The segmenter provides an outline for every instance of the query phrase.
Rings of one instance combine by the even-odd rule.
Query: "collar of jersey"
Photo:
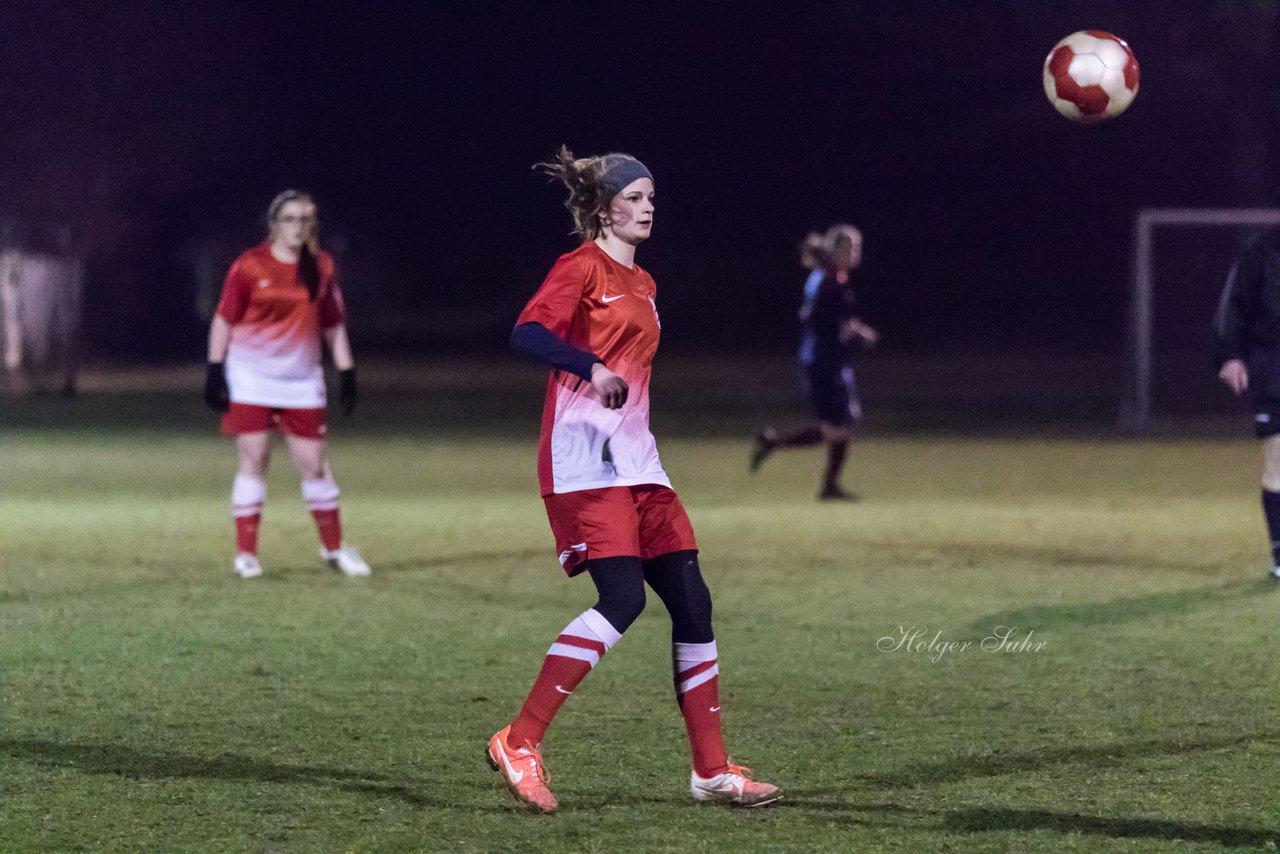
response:
[[[637,266],[628,267],[615,259],[593,240],[588,242],[596,251],[607,259],[612,264],[632,274],[637,273]]]

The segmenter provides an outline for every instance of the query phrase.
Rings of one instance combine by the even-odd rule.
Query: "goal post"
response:
[[[1132,238],[1129,337],[1127,352],[1128,369],[1122,394],[1118,425],[1124,431],[1140,432],[1149,426],[1152,407],[1155,302],[1154,241],[1156,229],[1174,227],[1202,227],[1259,228],[1280,225],[1280,208],[1143,208],[1135,215]],[[1228,269],[1235,258],[1225,258],[1218,284],[1225,282]],[[1209,329],[1212,317],[1204,317],[1204,326]]]

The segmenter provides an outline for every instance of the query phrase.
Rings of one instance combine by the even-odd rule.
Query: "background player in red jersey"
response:
[[[862,232],[848,224],[836,224],[824,234],[811,233],[802,245],[802,262],[811,272],[805,284],[800,319],[803,330],[799,361],[806,393],[817,422],[785,433],[768,426],[757,438],[750,465],[752,472],[777,449],[809,446],[826,442],[827,458],[819,499],[855,500],[857,496],[844,490],[839,483],[853,426],[861,421],[863,413],[850,356],[853,345],[874,346],[880,335],[853,313],[855,301],[850,272],[862,264]]]
[[[205,402],[222,414],[222,433],[236,438],[238,467],[231,494],[238,550],[233,570],[244,579],[263,574],[256,552],[273,429],[279,428],[285,435],[290,455],[301,477],[301,492],[315,519],[322,544],[321,557],[348,576],[368,576],[371,571],[354,547],[343,545],[338,490],[329,465],[325,421],[325,389],[321,358],[323,338],[339,371],[341,407],[345,415],[354,411],[357,393],[354,365],[333,257],[318,249],[316,206],[307,194],[292,190],[279,193],[268,207],[268,241],[243,253],[231,266],[209,334]]]
[[[513,350],[550,366],[538,458],[540,486],[562,566],[570,577],[586,571],[598,589],[599,601],[568,624],[549,649],[535,683],[514,722],[491,737],[486,756],[519,801],[547,813],[558,807],[547,785],[539,744],[560,706],[644,609],[646,582],[660,598],[671,616],[676,693],[692,748],[691,792],[699,800],[761,806],[781,798],[778,787],[753,780],[748,769],[729,763],[722,740],[716,647],[711,624],[712,601],[701,574],[691,524],[661,465],[649,426],[649,379],[660,332],[654,280],[634,262],[636,247],[650,236],[654,212],[652,175],[638,160],[621,153],[577,160],[563,146],[555,159],[541,166],[569,188],[568,206],[583,245],[559,259],[520,316],[511,338]]]

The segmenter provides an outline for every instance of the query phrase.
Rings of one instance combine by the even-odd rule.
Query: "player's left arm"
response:
[[[335,366],[340,372],[354,369],[354,359],[346,324],[341,323],[322,330],[324,339]]]
[[[321,295],[319,311],[322,334],[339,375],[339,392],[340,408],[344,415],[351,415],[354,411],[358,398],[354,360],[346,324],[345,306],[338,284],[336,269],[331,266],[326,287]]]
[[[345,322],[324,329],[322,333],[338,373],[339,381],[339,402],[342,413],[349,416],[353,413],[357,403],[358,397],[354,359]]]
[[[854,293],[851,288],[845,287],[840,289],[836,298],[832,300],[832,311],[839,319],[839,336],[841,343],[847,345],[855,341],[859,342],[866,347],[873,347],[879,341],[879,334],[874,328],[854,314]]]

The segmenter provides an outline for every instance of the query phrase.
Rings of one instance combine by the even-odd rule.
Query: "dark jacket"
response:
[[[1261,235],[1242,250],[1229,273],[1221,296],[1215,321],[1217,367],[1229,360],[1238,359],[1245,361],[1249,371],[1251,391],[1258,397],[1280,398],[1280,229],[1273,229]]]

